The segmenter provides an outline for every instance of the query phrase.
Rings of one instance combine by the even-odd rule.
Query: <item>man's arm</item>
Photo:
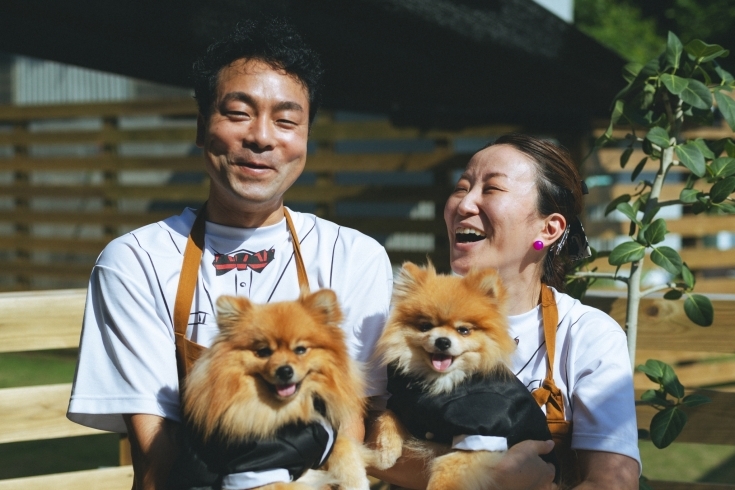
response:
[[[128,431],[134,471],[135,490],[155,490],[165,489],[168,477],[179,450],[175,442],[178,424],[159,416],[146,414],[123,414],[123,418]]]
[[[578,450],[577,455],[582,483],[574,488],[580,490],[634,490],[638,488],[639,467],[637,461],[625,455],[600,451]]]

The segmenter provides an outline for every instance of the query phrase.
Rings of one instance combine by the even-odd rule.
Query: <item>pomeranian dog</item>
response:
[[[508,332],[504,290],[496,270],[473,271],[464,277],[437,274],[430,262],[426,268],[405,262],[394,285],[392,311],[378,345],[378,353],[388,369],[388,390],[391,394],[387,410],[376,419],[375,460],[370,462],[380,469],[391,468],[406,446],[414,456],[424,457],[429,464],[429,490],[478,490],[492,487],[491,470],[510,446],[527,439],[546,440],[552,439],[543,412],[526,388],[506,366],[516,345]],[[554,455],[548,459],[556,465]]]
[[[194,365],[183,390],[183,412],[187,427],[194,436],[196,450],[212,472],[219,474],[221,488],[310,489],[336,483],[344,490],[365,490],[369,489],[361,443],[337,431],[363,414],[364,384],[358,365],[350,358],[339,324],[342,316],[334,291],[324,289],[294,301],[257,305],[242,297],[220,297],[217,301],[217,320],[220,330],[211,347]],[[306,471],[324,465],[325,471]]]

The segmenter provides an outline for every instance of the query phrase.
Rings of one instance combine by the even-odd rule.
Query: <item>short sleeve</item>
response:
[[[179,400],[174,343],[169,310],[155,268],[146,263],[147,255],[122,243],[113,242],[102,254],[92,272],[87,295],[78,362],[67,417],[73,421],[89,427],[116,432],[126,432],[121,414],[130,413],[146,413],[179,421]]]
[[[613,320],[598,311],[585,314],[584,328],[572,333],[572,337],[583,338],[572,353],[574,370],[571,402],[573,413],[573,432],[572,449],[601,451],[617,453],[631,457],[640,463],[640,459],[637,442],[637,426],[632,375],[625,334]],[[585,334],[584,330],[596,333],[592,336]]]
[[[376,243],[369,255],[361,256],[357,253],[350,254],[352,264],[343,286],[337,294],[345,316],[343,327],[348,335],[351,356],[363,365],[367,384],[366,396],[385,395],[387,379],[385,368],[372,361],[376,343],[382,332],[388,315],[392,290],[392,270],[386,251]]]

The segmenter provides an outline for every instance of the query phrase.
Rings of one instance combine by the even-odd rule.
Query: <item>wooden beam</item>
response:
[[[59,490],[130,490],[133,483],[133,471],[132,466],[124,466],[120,467],[104,468],[93,470],[81,471],[47,475],[21,478],[4,480],[0,480],[0,490],[46,490],[50,489]]]
[[[77,424],[67,420],[66,415],[71,389],[71,384],[38,386],[15,388],[8,388],[0,390],[0,443],[6,443],[99,434],[104,432]]]
[[[648,156],[641,150],[637,150],[633,151],[625,168],[620,168],[620,158],[624,151],[624,148],[604,148],[597,151],[597,157],[601,167],[604,171],[612,173],[632,173],[636,166],[643,158]],[[649,158],[644,167],[643,172],[657,172],[660,166],[660,162]],[[689,171],[685,167],[679,166],[672,166],[670,169],[671,172],[680,172]]]
[[[676,440],[680,442],[732,445],[735,440],[735,413],[732,408],[735,401],[735,393],[726,393],[708,390],[699,390],[695,392],[709,397],[713,402],[695,407],[685,409],[688,416],[688,421],[681,434]],[[653,407],[639,405],[637,409],[638,427],[648,429],[652,418],[657,412]],[[636,399],[640,398],[642,391],[636,390]]]
[[[83,315],[86,293],[85,289],[6,293],[0,294],[0,352],[5,352],[73,348],[78,346],[81,329],[81,320]]]
[[[643,349],[676,350],[694,352],[710,352],[735,353],[735,337],[732,330],[732,319],[735,315],[735,301],[713,300],[714,312],[714,322],[712,326],[705,328],[696,325],[689,321],[683,310],[684,300],[672,301],[661,299],[644,298],[641,302],[639,317],[638,348]],[[620,325],[624,325],[626,302],[624,298],[612,296],[608,297],[587,295],[584,302],[607,313],[615,319]]]
[[[185,115],[196,116],[197,112],[196,102],[192,98],[142,100],[119,102],[46,105],[26,105],[20,106],[8,105],[0,106],[0,121],[20,122],[25,121],[90,117],[110,118],[120,116],[142,116],[147,115],[180,116]]]

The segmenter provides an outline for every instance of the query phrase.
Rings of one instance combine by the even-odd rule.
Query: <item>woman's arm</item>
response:
[[[582,490],[638,490],[639,469],[637,461],[627,456],[614,453],[598,451],[578,450],[577,454],[580,473],[582,481],[575,489]]]
[[[128,430],[134,473],[134,489],[139,490],[153,490],[166,488],[166,484],[173,464],[178,454],[178,448],[174,442],[178,424],[158,416],[146,414],[124,414],[123,418]]]

